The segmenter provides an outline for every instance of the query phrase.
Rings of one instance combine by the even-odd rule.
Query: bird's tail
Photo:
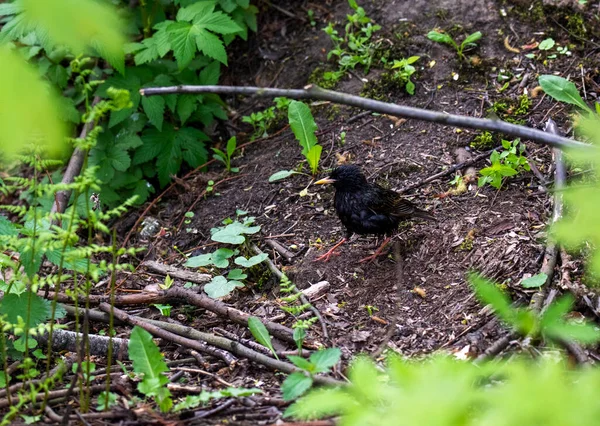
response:
[[[437,219],[430,212],[423,210],[415,208],[414,212],[412,214],[413,217],[416,217],[428,220],[437,221]]]

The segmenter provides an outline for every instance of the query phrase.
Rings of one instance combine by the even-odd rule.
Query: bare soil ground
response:
[[[471,355],[481,354],[502,332],[474,297],[465,277],[473,269],[508,286],[515,299],[529,300],[518,284],[524,275],[539,272],[552,201],[534,173],[524,173],[506,183],[500,191],[471,182],[464,194],[449,194],[451,175],[404,194],[413,201],[436,215],[436,223],[414,221],[403,226],[399,235],[404,270],[401,277],[391,254],[374,263],[357,263],[374,250],[375,238],[361,238],[338,249],[340,254],[327,262],[313,261],[344,235],[332,205],[333,189],[311,186],[312,178],[300,174],[276,183],[268,183],[269,176],[278,171],[295,168],[303,159],[292,132],[282,124],[270,130],[271,137],[248,146],[233,160],[241,174],[215,188],[216,194],[196,202],[193,222],[176,230],[184,215],[208,183],[230,177],[218,164],[186,181],[165,196],[148,214],[159,219],[166,232],[152,239],[148,251],[139,257],[181,266],[185,259],[173,248],[198,254],[211,250],[210,230],[241,208],[256,217],[263,230],[253,239],[301,289],[320,281],[329,281],[329,292],[312,302],[325,319],[330,340],[325,339],[317,323],[310,332],[317,341],[343,349],[344,365],[354,354],[374,352],[385,338],[386,326],[400,309],[398,325],[387,346],[406,356],[425,355],[441,349],[453,351],[467,348]],[[414,97],[400,89],[379,84],[383,70],[377,65],[364,77],[359,69],[344,79],[335,90],[356,94],[371,88],[389,102],[484,118],[495,102],[516,102],[524,90],[535,93],[538,74],[559,73],[581,83],[579,64],[584,63],[587,96],[592,98],[598,94],[599,45],[585,40],[598,39],[600,24],[598,2],[589,2],[584,8],[576,2],[471,1],[395,1],[362,1],[368,15],[384,28],[376,36],[399,57],[420,56]],[[411,120],[395,120],[388,117],[367,115],[349,123],[361,111],[322,103],[313,107],[323,151],[321,176],[341,162],[359,164],[369,179],[397,190],[424,179],[457,163],[456,149],[468,147],[479,132]],[[350,10],[345,0],[314,3],[277,2],[277,7],[290,13],[294,18],[273,7],[260,14],[260,32],[244,46],[237,46],[224,84],[300,88],[307,84],[315,68],[325,66],[331,43],[320,29],[332,20],[341,24]],[[280,315],[277,280],[271,277],[249,285],[224,300],[229,304],[258,317],[291,325],[293,317]],[[211,370],[236,385],[261,387],[272,398],[280,398],[279,386],[285,377],[258,365],[244,362],[231,372],[213,360]],[[478,30],[484,34],[478,48],[468,53],[481,59],[476,65],[460,63],[450,47],[430,42],[425,35],[433,28],[442,28],[459,38]],[[283,408],[263,401],[260,409],[236,405],[210,417],[216,422],[227,421],[231,424],[268,424],[278,419]],[[548,117],[555,119],[564,132],[568,130],[568,109],[538,92],[527,112],[520,117],[526,125],[541,128]],[[171,317],[184,313],[184,323],[209,333],[216,325],[249,338],[248,331],[210,313],[177,306]],[[271,106],[270,100],[239,97],[226,99],[236,114],[226,127],[243,141],[247,129],[239,117]],[[573,53],[548,60],[527,58],[522,47],[550,36]],[[526,141],[528,156],[548,181],[552,181],[552,160],[550,149]],[[141,268],[125,287],[136,291],[164,278],[145,274]],[[272,238],[296,254],[289,262],[264,244]],[[517,77],[503,93],[496,76],[503,70]],[[305,17],[307,8],[315,11],[316,27],[311,27]],[[585,31],[568,20],[568,16],[582,16]],[[145,316],[160,317],[155,309],[148,307]],[[340,132],[346,132],[345,145],[340,145]],[[145,245],[134,237],[129,245]],[[279,348],[293,349],[278,341]],[[529,79],[519,88],[523,75]],[[308,196],[299,193],[308,187]]]

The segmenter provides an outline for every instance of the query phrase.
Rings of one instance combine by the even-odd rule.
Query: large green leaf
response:
[[[575,105],[585,111],[593,114],[593,112],[580,96],[579,92],[574,84],[568,80],[562,77],[553,75],[543,75],[539,77],[539,84],[545,92],[555,100]]]
[[[169,370],[159,349],[152,339],[152,336],[145,330],[135,325],[131,333],[128,349],[129,358],[132,360],[134,372],[143,375],[142,380],[138,385],[138,390],[145,395],[156,397],[158,401],[162,411],[168,411],[172,405],[172,401],[166,385],[169,381],[167,377],[163,374]]]
[[[309,107],[302,102],[293,100],[290,104],[288,110],[288,117],[291,129],[302,147],[302,153],[305,157],[312,147],[317,144],[317,139],[315,134],[317,127]]]

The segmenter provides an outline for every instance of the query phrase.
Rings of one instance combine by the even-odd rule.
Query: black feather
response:
[[[327,180],[332,183],[336,190],[334,201],[335,209],[342,223],[346,229],[348,238],[354,233],[359,234],[390,234],[397,229],[399,223],[410,218],[415,217],[432,220],[436,219],[428,212],[420,209],[394,191],[383,188],[376,184],[370,184],[357,166],[348,165],[336,168]]]

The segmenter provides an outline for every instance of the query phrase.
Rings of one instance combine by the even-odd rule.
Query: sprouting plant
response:
[[[372,305],[366,305],[364,306],[367,311],[367,312],[370,317],[373,316],[374,313],[379,310],[376,306]]]
[[[227,171],[235,173],[239,172],[239,168],[235,167],[231,168],[231,158],[236,149],[237,145],[237,141],[235,135],[228,140],[226,146],[226,150],[225,152],[217,148],[212,148],[213,152],[214,150],[213,158],[221,162],[225,165]]]
[[[288,115],[290,126],[294,134],[302,147],[302,154],[306,158],[313,176],[317,173],[322,150],[322,146],[318,144],[316,133],[317,126],[309,107],[305,104],[299,101],[293,101],[289,104],[288,111]]]
[[[450,36],[437,30],[432,30],[426,36],[431,40],[440,43],[449,45],[454,47],[460,60],[465,60],[464,52],[465,48],[476,46],[476,42],[482,37],[482,33],[479,31],[473,33],[469,35],[464,39],[460,45]]]
[[[192,257],[187,260],[185,266],[193,268],[204,267],[210,267],[221,270],[203,289],[212,298],[224,297],[237,288],[245,287],[243,282],[248,276],[242,268],[251,268],[266,260],[268,256],[265,252],[248,258],[242,255],[249,252],[247,236],[258,233],[262,227],[254,224],[256,218],[252,217],[241,218],[247,213],[238,209],[236,220],[228,218],[223,221],[223,226],[211,229],[211,240],[233,247],[222,247],[212,252]],[[231,258],[236,266],[229,264]]]
[[[376,47],[372,40],[373,33],[381,29],[380,25],[374,25],[369,17],[367,17],[364,9],[357,4],[355,0],[349,0],[348,3],[355,13],[351,15],[347,15],[347,22],[345,26],[345,37],[341,37],[335,28],[333,23],[329,23],[323,30],[329,36],[335,46],[328,54],[327,58],[337,57],[338,70],[324,73],[323,78],[328,81],[337,82],[349,69],[353,69],[358,65],[362,65],[364,69],[365,74],[369,72],[372,62],[373,55]]]
[[[490,158],[491,166],[479,170],[481,175],[478,181],[478,186],[480,187],[488,183],[495,188],[500,189],[504,178],[516,175],[522,171],[529,171],[530,167],[526,157],[523,154],[525,150],[525,146],[518,138],[512,142],[502,139],[502,144],[504,151],[500,153],[497,151],[492,152]]]
[[[404,86],[407,93],[414,96],[415,85],[411,80],[411,76],[416,72],[415,67],[411,65],[416,62],[420,57],[418,56],[412,56],[406,59],[398,60],[394,60],[391,69],[394,70],[393,77],[398,83]]]
[[[337,348],[330,348],[318,351],[311,354],[308,360],[300,356],[288,356],[288,359],[297,367],[303,370],[303,372],[295,372],[289,375],[282,384],[281,389],[284,400],[289,401],[296,399],[302,395],[311,388],[314,380],[313,378],[315,374],[326,373],[334,366],[338,363],[341,357],[341,351]]]
[[[286,295],[280,298],[281,303],[280,308],[287,313],[296,317],[302,314],[312,307],[309,303],[303,303],[300,299],[302,294],[288,277],[284,273],[280,280],[280,293]],[[306,337],[306,331],[319,319],[315,316],[311,317],[311,318],[295,321],[292,326],[294,330],[293,337],[299,351],[302,350],[303,343]]]
[[[307,11],[307,15],[311,26],[314,27],[316,26],[316,22],[314,18],[315,16],[314,10],[310,9],[308,10]]]
[[[269,128],[276,122],[284,118],[285,114],[290,103],[291,99],[284,97],[274,97],[275,106],[272,106],[262,111],[252,113],[248,116],[243,116],[242,121],[253,126],[253,133],[251,137],[251,141],[259,137],[267,137]]]

